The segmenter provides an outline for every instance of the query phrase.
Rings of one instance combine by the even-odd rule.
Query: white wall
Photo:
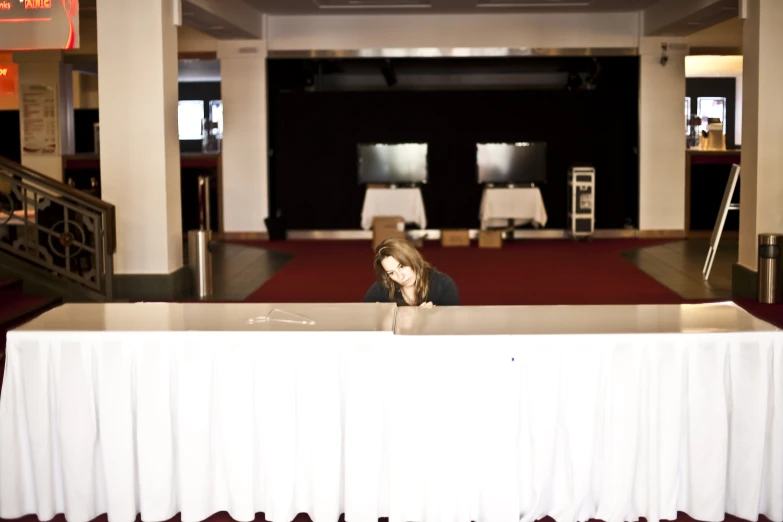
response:
[[[639,16],[635,13],[598,13],[594,14],[509,14],[467,15],[390,15],[270,16],[268,24],[268,50],[339,50],[397,48],[543,47],[551,48],[618,47],[637,47],[639,32]]]
[[[640,119],[639,150],[640,174],[639,187],[640,193],[639,230],[682,230],[684,226],[685,208],[685,150],[683,104],[685,93],[685,61],[684,50],[677,52],[669,49],[667,66],[660,65],[661,45],[663,40],[655,38],[643,38],[640,47]]]
[[[200,32],[195,29],[185,26],[178,27],[178,53],[216,52],[218,40],[211,36]]]
[[[221,71],[221,91],[223,106],[224,130],[222,155],[223,225],[225,232],[261,232],[266,230],[264,220],[268,214],[268,183],[266,65],[266,43],[260,40],[242,41],[219,41],[218,49]],[[255,48],[257,53],[240,53],[240,49],[245,50]]]
[[[741,19],[736,17],[714,25],[686,37],[686,43],[692,48],[727,48],[732,49],[741,48],[743,44],[743,24]]]

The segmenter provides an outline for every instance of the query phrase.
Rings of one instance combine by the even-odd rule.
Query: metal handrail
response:
[[[4,179],[12,188],[6,197],[11,205],[6,219],[0,219],[0,225],[9,225],[8,230],[13,230],[10,242],[0,240],[0,248],[29,263],[41,266],[107,298],[112,300],[113,256],[117,249],[116,232],[116,214],[114,206],[102,200],[0,156],[0,180]]]
[[[77,201],[82,205],[94,211],[105,214],[107,219],[106,226],[106,242],[111,254],[116,253],[116,221],[115,206],[108,203],[87,193],[74,188],[67,184],[60,182],[8,159],[0,156],[0,167],[8,170],[19,176],[51,190],[61,196],[67,196]]]

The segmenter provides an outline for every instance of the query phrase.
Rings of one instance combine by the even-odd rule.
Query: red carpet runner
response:
[[[420,250],[429,262],[452,277],[459,286],[462,305],[633,304],[675,304],[683,302],[682,298],[644,273],[622,256],[623,252],[661,243],[657,240],[596,240],[592,242],[576,243],[569,241],[522,241],[506,244],[500,249],[458,248],[442,248],[436,241],[426,245]],[[296,257],[247,299],[254,302],[360,302],[374,279],[370,241],[287,241],[256,244],[265,248],[292,253]]]

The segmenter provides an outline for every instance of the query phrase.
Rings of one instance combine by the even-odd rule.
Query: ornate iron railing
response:
[[[8,160],[0,156],[0,250],[8,252],[17,258],[44,268],[110,300],[112,299],[113,255],[116,251],[115,207],[86,193]]]

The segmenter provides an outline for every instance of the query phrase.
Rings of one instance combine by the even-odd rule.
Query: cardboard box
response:
[[[372,246],[374,251],[380,243],[389,238],[405,238],[405,220],[400,216],[377,216],[373,219],[372,230],[373,231]]]
[[[470,246],[469,230],[441,230],[441,245],[445,247],[465,247]]]
[[[502,234],[503,232],[500,230],[481,230],[479,233],[479,248],[501,248],[503,243]]]

